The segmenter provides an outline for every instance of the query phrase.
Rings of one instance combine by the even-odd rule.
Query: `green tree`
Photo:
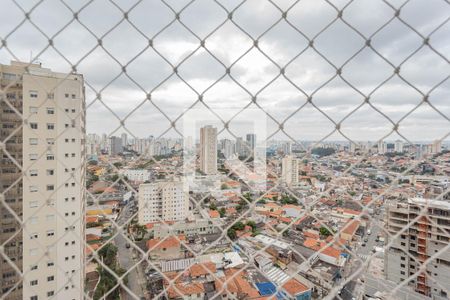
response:
[[[252,227],[252,232],[255,232],[256,230],[256,223],[252,220],[248,220],[250,221],[247,221],[246,225]]]
[[[243,223],[240,221],[236,222],[232,227],[233,228],[236,230],[243,230],[245,227],[244,223]]]
[[[236,239],[237,235],[236,234],[236,230],[233,228],[229,228],[231,229],[228,229],[227,233],[228,237],[232,240]]]
[[[210,210],[217,210],[217,205],[213,202],[211,202],[210,207],[209,205]]]
[[[321,235],[327,237],[333,234],[332,233],[332,232],[325,227],[322,226],[319,231]]]
[[[222,206],[219,210],[219,213],[221,218],[225,217],[226,213],[226,209],[223,207]]]

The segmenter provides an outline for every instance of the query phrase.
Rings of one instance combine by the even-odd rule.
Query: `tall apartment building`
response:
[[[109,145],[108,150],[109,155],[116,155],[122,152],[123,150],[122,142],[122,138],[117,137],[115,136],[111,136],[109,139]]]
[[[139,187],[139,195],[138,204],[139,208],[138,213],[138,220],[140,224],[144,224],[163,221],[180,221],[185,219],[189,212],[189,190],[186,182],[179,180],[172,180],[168,181],[164,180],[146,184],[141,184]]]
[[[246,152],[246,147],[245,142],[244,142],[242,137],[237,137],[236,139],[236,143],[235,150],[238,156],[244,156]]]
[[[383,141],[379,141],[381,142],[378,142],[378,154],[384,154],[388,152],[387,147],[387,143]]]
[[[128,138],[126,133],[122,133],[121,136],[121,141],[122,147],[127,147],[128,145]]]
[[[299,176],[298,159],[291,155],[286,155],[282,160],[282,174],[281,178],[282,182],[289,186],[294,186],[298,184],[299,180]]]
[[[8,241],[4,249],[9,259],[23,271],[23,278],[15,273],[10,265],[3,257],[0,261],[0,273],[1,283],[0,298],[13,299],[83,299],[84,281],[84,208],[85,152],[84,148],[85,120],[84,82],[82,75],[55,73],[36,64],[13,62],[9,65],[0,65],[0,73],[1,87],[6,93],[0,96],[1,104],[0,122],[2,139],[5,143],[1,151],[1,190],[5,196],[5,202],[14,213],[24,221],[23,227],[13,218],[7,207],[1,205],[2,212],[0,242]],[[11,158],[15,159],[23,171],[16,165]],[[17,112],[23,114],[24,122],[21,117]]]
[[[404,145],[403,141],[399,140],[396,140],[394,144],[394,151],[398,153],[403,153],[404,151]]]
[[[392,245],[385,251],[385,273],[387,279],[399,283],[418,272],[417,277],[408,283],[417,292],[434,299],[440,300],[448,299],[449,295],[441,287],[450,287],[450,251],[444,251],[436,258],[425,264],[427,260],[448,245],[450,229],[450,202],[446,201],[417,198],[412,198],[407,201],[390,203],[387,208],[387,218],[386,227],[390,234],[387,240],[387,244],[391,243],[391,238],[406,227],[409,227],[400,236],[392,241]],[[418,220],[412,221],[419,216]]]
[[[247,150],[251,157],[255,155],[256,143],[256,134],[247,134],[246,136],[246,140],[248,148]]]
[[[231,159],[234,155],[235,157],[235,146],[233,142],[231,140],[227,139],[223,139],[220,144],[221,146],[221,151],[224,156],[227,159]]]
[[[207,126],[200,128],[200,170],[205,174],[209,175],[213,175],[217,173],[217,128],[207,125]]]
[[[290,142],[286,142],[282,144],[282,151],[284,155],[291,155],[292,153],[292,143]]]

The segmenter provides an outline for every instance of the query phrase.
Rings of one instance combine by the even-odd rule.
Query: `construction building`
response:
[[[450,250],[442,251],[449,244],[450,228],[450,202],[439,200],[433,200],[421,198],[411,198],[407,200],[388,204],[387,209],[387,219],[386,226],[389,233],[386,244],[392,243],[385,253],[385,273],[387,279],[399,283],[418,273],[418,276],[409,281],[408,285],[412,286],[415,291],[430,298],[440,300],[448,299],[447,291],[442,288],[450,287]],[[400,236],[395,237],[396,233]]]

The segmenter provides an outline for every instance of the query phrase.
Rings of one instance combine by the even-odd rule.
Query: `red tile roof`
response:
[[[282,286],[285,291],[292,296],[295,296],[309,290],[309,288],[305,285],[301,283],[297,280],[292,278],[292,279],[289,280]]]
[[[186,240],[184,235],[181,235],[177,237],[173,236],[171,236],[163,240],[159,239],[151,239],[147,241],[147,249],[152,250],[168,249],[172,248],[176,248],[180,247],[180,240],[182,241]]]

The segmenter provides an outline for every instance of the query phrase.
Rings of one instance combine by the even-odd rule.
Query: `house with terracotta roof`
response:
[[[180,299],[199,300],[203,300],[205,296],[205,289],[203,283],[193,282],[180,282],[182,283],[177,283],[167,288],[167,295],[169,299]]]
[[[149,251],[151,259],[175,259],[180,258],[184,256],[184,251],[182,251],[183,247],[180,241],[185,241],[185,235],[179,235],[178,237],[170,236],[164,239],[151,239],[147,241],[147,248]]]
[[[209,210],[209,217],[213,219],[217,219],[220,218],[220,213],[216,210]]]
[[[345,259],[343,255],[342,256],[342,251],[334,246],[328,246],[328,243],[316,239],[308,238],[304,241],[303,246],[317,252],[316,254],[320,260],[333,265],[341,267],[345,264]]]
[[[203,263],[197,263],[193,265],[189,268],[189,272],[190,276],[194,279],[205,278],[209,275],[214,274],[217,272],[216,264],[212,262],[205,262]]]
[[[361,223],[360,221],[356,220],[350,220],[346,223],[345,223],[343,227],[340,231],[340,238],[346,241],[347,242],[351,242],[355,236],[358,229]]]
[[[308,300],[311,299],[311,288],[308,287],[294,278],[291,278],[281,286],[289,298],[288,299],[304,300]]]

